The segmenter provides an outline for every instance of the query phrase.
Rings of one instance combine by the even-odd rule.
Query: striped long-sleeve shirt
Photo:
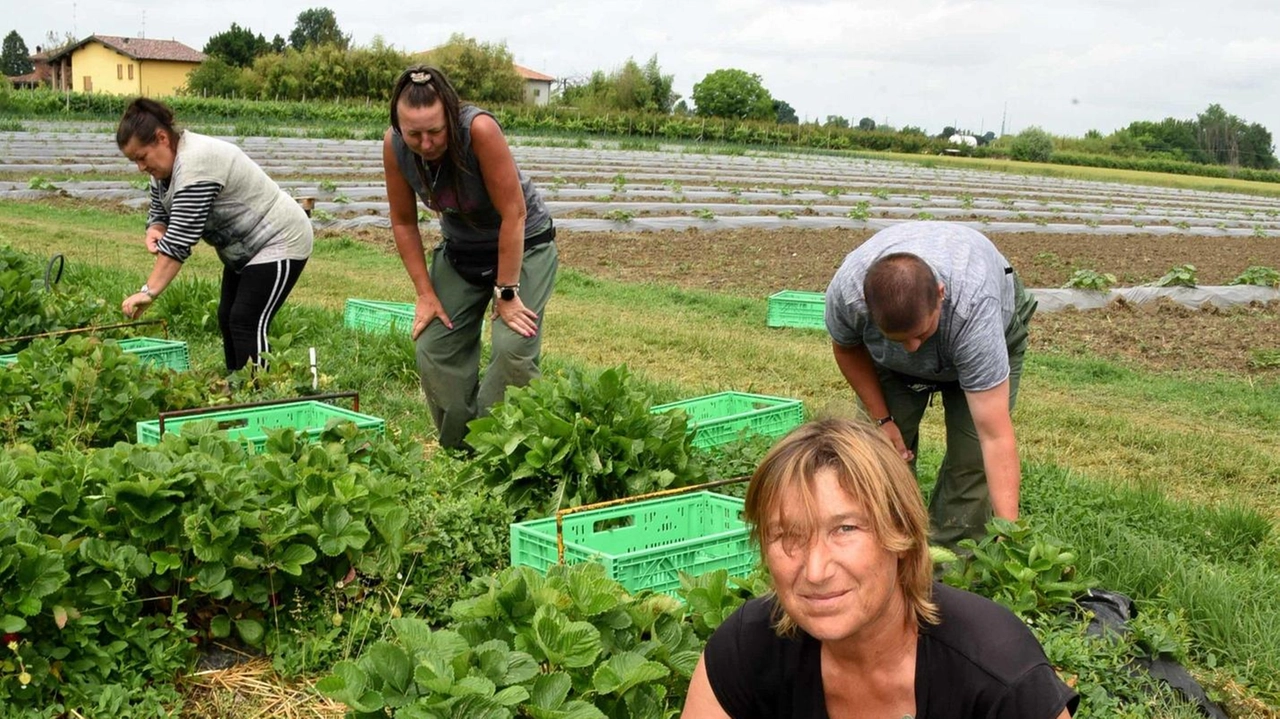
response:
[[[160,253],[184,263],[202,237],[204,228],[215,199],[222,190],[222,184],[210,181],[195,182],[174,192],[171,209],[166,210],[161,199],[168,188],[168,181],[153,180],[150,187],[150,206],[148,216],[148,226],[162,224],[166,226],[166,231],[157,244]]]
[[[237,272],[248,265],[286,259],[306,259],[310,254],[313,237],[310,221],[299,205],[235,144],[186,130],[180,136],[170,179],[152,182],[149,223],[164,223],[167,229],[158,243],[159,252],[182,262],[188,257],[197,242],[203,240],[214,247],[223,263]]]

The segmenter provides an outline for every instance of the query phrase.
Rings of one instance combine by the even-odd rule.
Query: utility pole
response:
[[[1001,130],[1000,135],[1004,137],[1006,129],[1007,109],[1007,100],[1004,104],[1004,108],[1002,112]]]

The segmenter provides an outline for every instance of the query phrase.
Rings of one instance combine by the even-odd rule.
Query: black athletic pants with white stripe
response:
[[[224,268],[218,312],[219,324],[223,338],[227,371],[239,370],[251,361],[258,365],[261,354],[268,351],[268,330],[272,320],[293,288],[307,260],[280,260],[273,262],[246,266],[238,273],[228,267]]]

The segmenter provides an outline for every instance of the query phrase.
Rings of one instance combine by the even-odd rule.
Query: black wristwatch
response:
[[[516,298],[520,285],[518,283],[513,285],[495,285],[494,293],[496,298],[505,301],[510,301]]]
[[[895,421],[893,416],[890,414],[881,418],[875,419],[875,423],[877,427],[881,427],[891,422]]]

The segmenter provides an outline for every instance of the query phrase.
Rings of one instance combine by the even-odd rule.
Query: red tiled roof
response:
[[[543,74],[520,65],[513,63],[515,69],[520,76],[527,80],[554,82],[555,78],[551,76]]]
[[[176,41],[169,41],[144,38],[133,38],[117,36],[93,35],[77,43],[65,47],[50,55],[49,59],[53,60],[66,55],[87,44],[95,41],[135,60],[153,60],[198,63],[202,62],[207,58],[204,54]]]

